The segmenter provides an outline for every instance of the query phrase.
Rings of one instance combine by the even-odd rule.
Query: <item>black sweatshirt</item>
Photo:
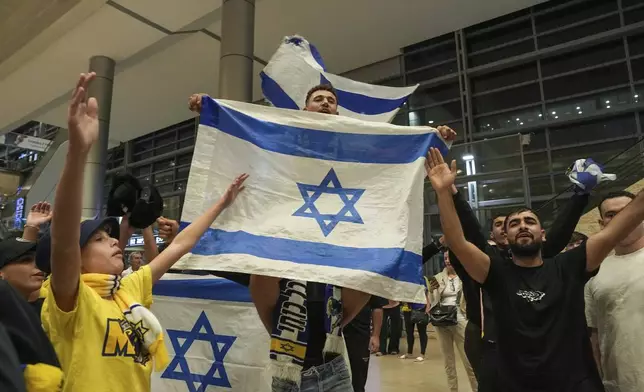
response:
[[[589,194],[575,194],[558,215],[547,233],[548,240],[543,243],[542,254],[544,258],[553,257],[561,252],[567,245],[583,212],[589,201]],[[460,279],[463,283],[463,294],[467,304],[466,311],[468,320],[481,328],[480,292],[481,285],[469,276],[456,256],[450,251],[450,261]],[[455,207],[466,239],[482,250],[489,249],[488,237],[484,235],[480,225],[468,202],[457,192],[454,196]],[[496,329],[494,322],[491,303],[485,291],[483,291],[483,306],[485,339],[489,341],[496,341]],[[507,249],[502,249],[495,246],[494,251],[499,252],[507,259],[511,261],[511,256]]]

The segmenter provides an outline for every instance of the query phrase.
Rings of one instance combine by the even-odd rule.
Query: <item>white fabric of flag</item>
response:
[[[350,79],[327,72],[321,56],[317,49],[305,39],[299,36],[287,36],[260,74],[262,82],[262,90],[266,99],[276,107],[290,109],[300,109],[304,107],[307,92],[313,87],[320,84],[330,84],[336,89],[340,114],[346,116],[369,121],[389,122],[418,86],[400,87],[383,86],[354,81]]]
[[[423,303],[425,299],[421,267],[422,254],[424,161],[429,147],[434,146],[446,153],[448,147],[436,130],[428,127],[402,127],[384,123],[363,121],[341,116],[282,109],[203,97],[199,129],[181,219],[184,226],[193,221],[218,200],[232,180],[241,173],[250,173],[246,188],[205,234],[191,252],[180,260],[176,268],[236,272],[319,282],[345,287],[392,299]]]
[[[166,274],[153,288],[154,302],[152,310],[164,328],[165,339],[170,356],[170,363],[165,370],[152,376],[152,390],[156,392],[192,392],[215,391],[270,392],[271,376],[268,370],[270,338],[263,326],[251,301],[248,288],[228,280],[209,276],[198,276],[174,274]]]

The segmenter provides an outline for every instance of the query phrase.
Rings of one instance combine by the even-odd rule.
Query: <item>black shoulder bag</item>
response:
[[[458,324],[458,308],[462,292],[462,287],[457,296],[456,301],[456,305],[441,305],[439,304],[435,306],[430,310],[429,317],[431,324],[436,327],[441,327],[454,326]]]

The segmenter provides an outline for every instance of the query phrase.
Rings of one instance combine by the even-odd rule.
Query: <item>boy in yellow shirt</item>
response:
[[[147,265],[125,278],[120,277],[124,267],[122,253],[119,244],[119,226],[115,218],[109,218],[83,221],[80,225],[84,168],[89,150],[98,137],[98,102],[93,98],[85,99],[88,84],[96,74],[82,74],[74,91],[68,114],[69,148],[62,174],[57,187],[50,234],[44,236],[39,243],[36,255],[38,266],[51,261],[51,279],[45,283],[45,300],[42,311],[43,325],[59,357],[65,376],[64,392],[150,391],[150,376],[153,366],[159,371],[169,363],[163,340],[163,331],[157,319],[148,309],[152,302],[152,285],[182,256],[190,250],[222,211],[233,202],[242,188],[247,175],[238,176],[217,203],[175,237],[172,243]]]

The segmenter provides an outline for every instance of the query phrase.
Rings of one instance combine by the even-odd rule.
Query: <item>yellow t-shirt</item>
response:
[[[42,318],[43,326],[56,351],[65,375],[65,383],[63,392],[110,392],[115,391],[146,392],[151,390],[151,373],[153,366],[151,356],[141,354],[142,342],[130,340],[124,331],[129,329],[121,310],[113,300],[102,298],[92,289],[81,281],[75,309],[69,312],[59,310],[50,285],[42,310]],[[125,290],[133,300],[146,307],[152,305],[152,280],[150,266],[145,266],[136,272],[122,279],[120,290]]]

